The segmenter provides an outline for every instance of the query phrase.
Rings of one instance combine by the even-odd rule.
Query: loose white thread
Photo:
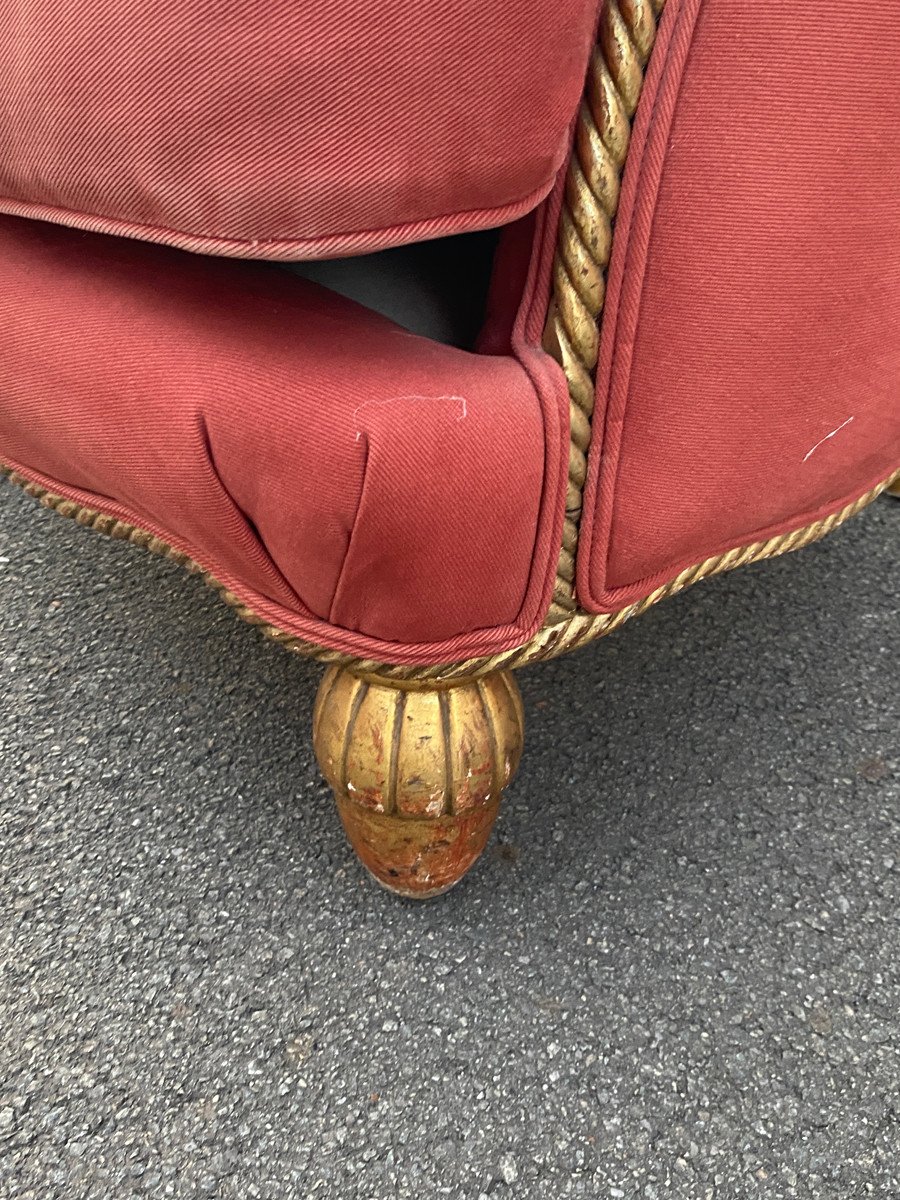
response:
[[[805,463],[811,457],[813,453],[827,441],[835,436],[855,419],[854,416],[849,416],[843,423],[820,439],[807,453],[801,461]]]
[[[467,400],[463,395],[449,394],[433,396],[413,394],[381,399],[368,400],[356,408],[353,413],[354,420],[356,420],[363,409],[375,405],[383,405],[406,401],[454,401],[460,404],[461,410],[457,420],[464,420],[467,416]],[[356,429],[355,441],[359,441],[363,434],[363,429]]]

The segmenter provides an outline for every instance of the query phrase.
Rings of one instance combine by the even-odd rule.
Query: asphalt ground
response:
[[[426,906],[397,900],[373,887],[351,856],[310,751],[309,726],[318,668],[268,644],[179,568],[60,520],[10,488],[0,490],[0,935],[0,1194],[7,1200],[167,1197],[363,1200],[622,1198],[895,1197],[900,1193],[900,586],[900,505],[884,499],[818,547],[700,585],[576,656],[521,672],[528,725],[526,755],[483,862],[455,892]]]

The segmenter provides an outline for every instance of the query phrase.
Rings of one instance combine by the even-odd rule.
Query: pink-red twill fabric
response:
[[[603,329],[589,474],[578,561],[579,598],[591,611],[613,611],[708,556],[812,522],[859,495],[900,465],[900,14],[893,0],[865,4],[864,11],[830,0],[807,10],[775,0],[669,0],[639,111],[618,216]]]
[[[187,552],[267,619],[296,635],[349,652],[403,662],[445,661],[511,647],[528,638],[544,616],[553,584],[565,481],[567,404],[564,379],[555,364],[519,338],[508,357],[471,354],[412,335],[392,322],[272,265],[208,258],[150,244],[73,231],[47,223],[4,217],[0,219],[0,460],[60,493],[151,531]]]
[[[219,254],[272,259],[331,257],[508,222],[532,207],[549,191],[568,150],[570,125],[578,100],[597,16],[597,0],[518,0],[515,4],[467,0],[306,0],[155,0],[79,0],[36,5],[32,0],[0,0],[0,211]]]

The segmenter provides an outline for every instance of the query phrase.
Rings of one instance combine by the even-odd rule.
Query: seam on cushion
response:
[[[334,625],[334,612],[351,556],[354,545],[354,541],[357,536],[361,512],[368,482],[370,457],[370,439],[367,431],[360,429],[360,439],[363,443],[363,460],[361,476],[361,482],[355,511],[348,538],[347,545],[335,583],[329,607],[327,620]]]
[[[287,593],[296,603],[299,608],[311,615],[312,611],[281,571],[268,549],[255,522],[233,497],[222,476],[217,463],[212,440],[205,414],[199,411],[196,415],[198,432],[202,442],[210,469],[222,493],[235,513],[243,523],[272,571]]]
[[[535,592],[533,613],[525,624],[524,641],[534,635],[549,609],[555,584],[565,511],[564,497],[568,474],[569,408],[568,386],[563,370],[541,347],[540,338],[549,301],[556,233],[568,166],[567,161],[559,168],[551,194],[544,202],[535,225],[530,261],[519,309],[511,332],[510,347],[514,357],[528,377],[539,403],[544,431],[544,464],[542,492],[532,555],[533,566],[542,556],[547,560],[542,581],[538,585],[535,570],[531,570],[523,610],[531,592]],[[570,125],[570,141],[577,115],[577,110]],[[554,458],[556,462],[556,479],[551,479]]]
[[[603,542],[603,580],[607,577],[623,433],[631,403],[631,385],[634,348],[640,321],[659,197],[670,146],[670,132],[674,124],[703,0],[670,0],[663,17],[669,15],[674,4],[680,4],[670,24],[646,126],[628,212],[624,246],[617,259],[614,324],[604,330],[604,338],[608,340],[608,366],[598,378],[596,396],[599,401],[601,384],[605,386],[603,427],[598,446],[592,445],[584,507],[588,519],[580,531],[577,568],[577,589],[584,605],[600,606],[593,587],[595,549]],[[624,392],[619,419],[619,437],[612,453],[607,445],[617,372],[621,370],[623,350],[628,354],[623,368],[628,374],[617,391]],[[646,176],[654,168],[652,208],[648,214],[639,212],[639,202],[647,189]],[[623,346],[622,321],[628,317],[628,307],[634,308],[627,345]],[[671,94],[671,108],[664,116],[665,125],[661,127],[660,106]],[[629,281],[638,279],[636,295],[622,294]],[[666,141],[660,151],[655,144],[661,129]],[[636,266],[632,263],[636,254],[643,256]],[[636,243],[645,228],[643,244]],[[679,73],[672,77],[673,61]],[[684,54],[679,64],[675,55]]]
[[[521,360],[514,354],[502,356],[522,373],[522,407],[535,405],[542,435],[541,442],[540,493],[537,500],[534,533],[515,614],[508,622],[484,628],[484,632],[516,629],[518,633],[514,644],[528,640],[540,625],[555,579],[556,545],[558,541],[555,517],[561,506],[557,503],[557,490],[565,477],[563,456],[557,452],[562,439],[550,416],[555,397],[562,394],[565,379],[544,375],[541,370],[544,356],[534,354],[530,346]],[[339,620],[338,611],[346,599],[343,593],[345,577],[352,568],[357,539],[364,534],[361,516],[368,484],[371,447],[371,434],[361,429],[361,440],[365,438],[365,458],[361,485],[350,535],[327,618],[335,627],[369,637]],[[453,637],[473,636],[481,630],[466,629]],[[558,480],[550,480],[554,461],[559,464]],[[477,534],[485,519],[479,515],[472,533]],[[502,437],[502,431],[494,428],[494,438]],[[538,569],[543,561],[546,565],[543,570]],[[498,486],[504,482],[498,476]]]
[[[229,257],[298,261],[338,256],[334,251],[354,247],[371,248],[432,239],[461,218],[475,222],[468,231],[511,223],[539,205],[554,188],[559,170],[558,161],[547,179],[525,196],[488,208],[465,209],[424,218],[417,221],[369,229],[344,231],[303,238],[279,235],[262,239],[244,239],[215,234],[196,234],[163,226],[156,226],[122,218],[78,211],[55,205],[0,197],[0,210],[14,216],[44,220],[92,232],[99,232],[173,246],[192,252]]]
[[[562,407],[562,398],[569,398],[564,377],[555,364],[549,372],[540,354],[529,348],[529,353],[515,354],[516,360],[531,384],[539,409],[544,434],[542,484],[528,579],[517,619],[524,642],[538,630],[549,607],[556,578],[558,547],[561,543],[564,506],[561,502],[566,473],[567,458],[560,451],[568,425],[568,411]],[[546,564],[542,573],[538,574],[537,565],[543,558]],[[559,400],[555,407],[557,419],[553,424],[553,402],[558,396]],[[559,380],[552,380],[553,369],[559,370]],[[554,459],[557,466],[556,479],[552,479]],[[564,415],[566,420],[564,429],[562,420]]]

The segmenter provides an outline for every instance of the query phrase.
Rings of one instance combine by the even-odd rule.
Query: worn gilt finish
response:
[[[348,838],[367,869],[382,886],[407,897],[426,898],[445,892],[459,880],[483,851],[496,817],[502,792],[517,769],[523,742],[523,711],[518,688],[509,671],[437,687],[356,674],[345,668],[330,667],[322,681],[315,708],[313,730],[315,750],[322,773],[332,787]]]

